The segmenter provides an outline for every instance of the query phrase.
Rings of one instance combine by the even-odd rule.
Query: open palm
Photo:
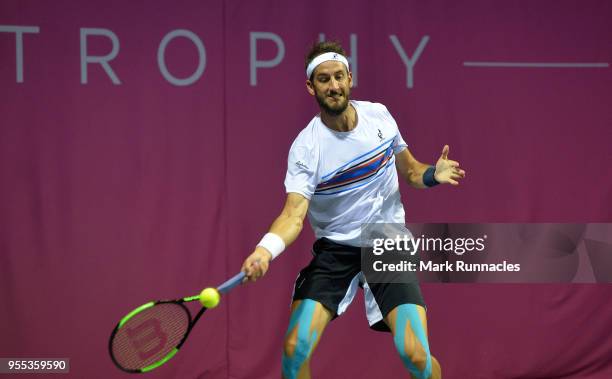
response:
[[[442,153],[436,164],[434,178],[440,183],[448,183],[452,185],[459,185],[459,180],[465,178],[465,171],[460,168],[458,162],[448,159],[449,148],[448,144],[443,147]]]

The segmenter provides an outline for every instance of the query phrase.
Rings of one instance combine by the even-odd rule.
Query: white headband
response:
[[[343,63],[346,67],[349,72],[349,64],[347,59],[343,55],[336,53],[332,52],[328,52],[323,54],[316,56],[309,64],[306,71],[307,78],[310,78],[313,72],[317,66],[324,62],[329,61],[337,61]]]

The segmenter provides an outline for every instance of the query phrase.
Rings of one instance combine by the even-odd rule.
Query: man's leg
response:
[[[404,364],[414,379],[437,379],[441,378],[441,369],[439,363],[430,353],[427,334],[426,312],[422,306],[413,304],[403,304],[396,307],[386,316],[384,320],[391,330],[393,335],[395,345]]]
[[[284,379],[310,379],[310,373],[309,362],[311,355],[317,344],[325,328],[332,318],[332,313],[319,302],[309,299],[297,300],[292,303],[289,327],[285,337],[284,348],[282,363],[282,373]]]

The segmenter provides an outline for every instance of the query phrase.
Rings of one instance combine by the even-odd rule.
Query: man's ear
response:
[[[306,83],[307,91],[308,91],[310,95],[314,96],[315,95],[314,86],[313,88],[313,83],[309,80],[307,80]]]

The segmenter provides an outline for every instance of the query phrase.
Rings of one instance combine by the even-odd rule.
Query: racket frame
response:
[[[123,371],[129,373],[143,373],[148,372],[164,364],[176,354],[184,343],[195,325],[208,308],[202,307],[193,319],[192,314],[185,305],[185,303],[199,300],[200,295],[195,295],[173,300],[161,300],[148,302],[136,308],[123,317],[115,327],[112,332],[109,341],[109,353],[114,364]],[[141,369],[127,369],[121,366],[117,361],[113,353],[113,342],[116,334],[128,321],[138,314],[148,309],[161,304],[168,304],[168,303],[180,305],[186,313],[188,317],[188,326],[182,338],[176,346],[161,359]],[[245,276],[244,272],[240,272],[228,280],[217,287],[217,291],[221,294],[225,294],[242,282]]]
[[[194,318],[189,310],[184,303],[199,300],[199,295],[179,299],[171,300],[164,300],[152,301],[142,305],[133,310],[121,319],[112,332],[109,342],[109,353],[114,364],[120,369],[125,372],[132,373],[143,373],[148,372],[162,365],[172,358],[179,350],[185,341],[198,320],[199,320],[207,308],[203,307],[200,309]],[[116,334],[130,319],[144,311],[160,304],[175,304],[180,306],[187,315],[188,319],[188,327],[178,344],[162,358],[155,362],[141,369],[128,369],[121,366],[117,361],[113,353],[113,342]]]

